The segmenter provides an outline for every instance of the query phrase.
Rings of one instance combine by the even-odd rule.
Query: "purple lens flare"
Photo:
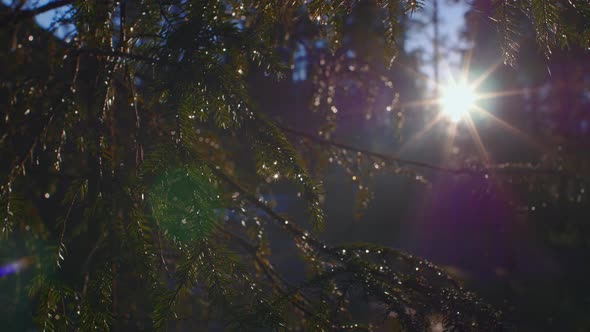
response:
[[[8,276],[8,275],[17,273],[23,270],[32,264],[33,259],[30,257],[25,257],[10,263],[0,266],[0,277]]]

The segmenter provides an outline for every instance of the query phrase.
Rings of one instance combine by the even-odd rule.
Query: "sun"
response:
[[[460,76],[456,77],[449,75],[448,81],[445,85],[439,84],[438,80],[434,80],[411,69],[407,69],[415,74],[418,79],[425,80],[428,86],[435,86],[435,92],[433,97],[406,102],[399,107],[412,107],[419,108],[424,107],[437,113],[423,128],[413,135],[400,147],[398,151],[405,151],[422,139],[441,122],[447,122],[443,125],[447,131],[447,141],[444,145],[446,150],[450,152],[457,134],[460,127],[467,129],[483,163],[487,165],[492,162],[489,154],[479,134],[475,120],[482,121],[489,121],[498,126],[512,135],[516,135],[524,139],[532,145],[543,151],[543,147],[539,145],[530,137],[484,108],[479,102],[499,98],[523,94],[528,90],[511,90],[484,92],[480,90],[481,85],[488,80],[493,73],[502,65],[503,61],[499,60],[473,79],[467,79],[474,74],[470,72],[471,55],[469,51],[466,56]]]
[[[477,95],[472,87],[464,83],[452,83],[445,87],[442,87],[439,101],[441,109],[441,113],[451,121],[457,123],[466,116],[468,112],[474,108]]]

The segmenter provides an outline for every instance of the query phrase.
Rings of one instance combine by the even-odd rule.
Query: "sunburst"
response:
[[[464,82],[452,82],[449,85],[442,87],[439,100],[440,108],[441,113],[451,121],[454,122],[458,122],[464,118],[474,107],[478,96],[477,95],[473,88]]]
[[[482,120],[490,119],[501,128],[523,139],[536,148],[540,147],[523,132],[503,121],[484,108],[478,102],[485,100],[523,94],[525,91],[515,91],[479,92],[478,88],[500,67],[501,61],[493,64],[478,77],[472,80],[468,80],[470,61],[470,55],[468,54],[460,75],[457,79],[451,75],[449,80],[444,84],[435,83],[435,97],[409,102],[399,106],[411,108],[416,107],[429,107],[436,110],[437,115],[429,122],[427,126],[408,139],[404,145],[400,148],[399,152],[406,150],[410,144],[415,143],[438,124],[445,123],[448,129],[448,144],[453,146],[456,133],[463,128],[467,129],[479,153],[483,163],[488,165],[491,161],[488,152],[481,138],[472,114],[478,114],[483,115]],[[433,84],[432,80],[426,77],[419,77]]]

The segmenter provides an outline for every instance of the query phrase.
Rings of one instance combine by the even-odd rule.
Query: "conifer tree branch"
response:
[[[19,22],[26,19],[31,18],[46,12],[62,7],[72,4],[76,1],[72,0],[56,0],[58,1],[51,2],[39,7],[33,9],[25,10],[17,10],[19,11],[9,13],[0,18],[0,27],[5,27]]]
[[[146,56],[119,51],[113,50],[106,50],[95,48],[81,48],[74,51],[73,52],[74,55],[81,54],[87,54],[95,56],[108,56],[117,58],[128,59],[139,61],[151,64],[174,64],[179,65],[179,64],[172,62],[156,58],[151,58]]]
[[[515,173],[524,174],[528,173],[541,175],[564,176],[579,178],[584,178],[579,175],[567,171],[551,169],[545,169],[537,168],[532,165],[519,165],[510,163],[486,165],[478,169],[464,168],[452,168],[430,164],[429,163],[406,159],[360,148],[338,142],[337,141],[329,140],[293,129],[288,127],[278,126],[284,131],[294,136],[302,138],[323,146],[329,146],[363,154],[372,157],[376,158],[389,163],[395,163],[408,165],[440,172],[448,173],[458,175],[465,175],[480,176],[489,172],[494,173]]]
[[[364,269],[353,261],[356,259],[347,256],[346,251],[341,248],[329,246],[310,234],[304,231],[295,223],[287,220],[276,212],[266,204],[262,202],[218,168],[214,166],[210,167],[212,173],[232,187],[232,189],[240,193],[241,197],[255,205],[266,214],[277,224],[295,237],[302,239],[318,253],[326,256],[337,262],[347,262],[352,263],[352,266],[348,266],[345,270],[349,272],[359,272],[355,269]],[[402,252],[391,250],[395,255],[413,266],[418,261],[413,257]],[[442,279],[449,281],[452,286],[456,287],[455,281],[447,275],[443,273],[439,269],[433,268]]]
[[[286,295],[290,294],[288,290],[294,288],[279,274],[268,260],[264,260],[258,255],[256,246],[243,239],[239,236],[229,231],[222,228],[218,229],[228,237],[235,241],[239,244],[254,258],[255,262],[259,265],[266,276],[270,281],[274,283],[281,294]],[[292,304],[305,313],[309,315],[313,315],[313,312],[297,301],[291,300]]]
[[[222,171],[214,167],[210,167],[213,173],[229,185],[248,201],[253,204],[274,220],[281,227],[286,230],[294,236],[299,237],[305,237],[307,242],[317,247],[321,251],[334,257],[339,257],[339,255],[319,240],[308,234],[293,222],[291,222],[277,213],[273,209],[263,202],[262,202]]]

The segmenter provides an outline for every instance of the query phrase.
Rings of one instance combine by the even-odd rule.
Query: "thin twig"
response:
[[[339,259],[341,256],[322,242],[311,235],[304,231],[298,226],[294,222],[290,222],[276,212],[266,204],[258,200],[257,198],[219,169],[214,166],[210,167],[210,168],[214,174],[225,182],[238,192],[246,200],[255,205],[269,216],[282,228],[286,230],[294,236],[301,238],[304,237],[306,242],[318,248],[318,251],[323,252],[332,257]]]
[[[268,260],[264,260],[258,255],[256,246],[243,239],[239,236],[229,231],[219,227],[220,231],[238,243],[251,254],[259,265],[266,276],[270,281],[276,284],[279,292],[284,296],[289,297],[289,301],[306,315],[312,317],[319,317],[313,311],[313,309],[308,309],[305,305],[312,307],[310,300],[300,293],[300,295],[303,301],[297,301],[292,295],[299,289],[289,284],[274,268]],[[323,318],[328,323],[334,326],[331,322]]]
[[[69,217],[75,202],[78,196],[77,192],[72,201],[65,216],[62,229],[60,236],[60,241],[58,249],[58,252],[57,265],[60,266],[59,262],[61,257],[63,259],[61,255],[62,248],[64,244],[64,238],[66,230],[66,227],[67,221]]]
[[[459,175],[475,175],[479,176],[488,172],[503,173],[527,173],[545,175],[556,175],[560,176],[564,175],[577,178],[581,178],[581,176],[570,172],[561,170],[536,168],[533,166],[507,163],[503,164],[487,165],[477,169],[467,168],[452,168],[430,164],[429,163],[405,159],[348,145],[338,142],[332,140],[328,140],[311,134],[306,133],[287,127],[276,125],[285,132],[290,134],[313,142],[319,145],[334,147],[350,151],[359,153],[376,158],[389,163],[403,164],[431,170]]]
[[[134,60],[152,64],[176,64],[173,62],[164,60],[157,58],[151,58],[146,56],[119,51],[111,50],[106,50],[95,48],[81,48],[73,51],[74,55],[80,54],[84,53],[97,56],[107,56],[124,59],[130,59]]]

